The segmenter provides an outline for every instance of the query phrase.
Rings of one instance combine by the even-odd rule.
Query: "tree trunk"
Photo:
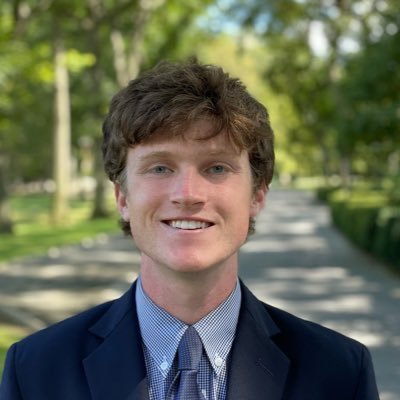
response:
[[[164,4],[166,0],[150,0],[146,2],[138,2],[133,18],[132,24],[133,28],[129,39],[130,45],[127,52],[122,33],[118,29],[114,28],[111,33],[110,37],[113,51],[114,65],[118,85],[121,87],[125,86],[130,80],[134,79],[138,76],[143,60],[143,44],[145,39],[146,29],[152,12]]]
[[[96,1],[92,1],[91,5],[92,9],[92,26],[88,33],[91,48],[97,60],[90,70],[90,81],[93,97],[92,95],[91,111],[94,118],[100,120],[103,115],[103,72],[101,67],[102,51],[102,47],[101,40],[99,36],[99,28],[96,17],[96,8],[100,4]],[[93,145],[94,155],[94,177],[96,182],[96,186],[91,219],[106,217],[110,215],[110,211],[107,206],[107,188],[108,184],[104,170],[101,149],[101,139],[97,135]]]
[[[95,155],[94,159],[95,171],[94,175],[96,182],[96,186],[94,200],[94,205],[92,213],[92,218],[100,218],[109,216],[110,212],[107,206],[107,192],[108,182],[105,176],[102,157],[101,150],[101,141],[99,137],[95,142]]]
[[[69,205],[70,175],[70,150],[71,132],[70,111],[69,78],[66,63],[66,57],[62,37],[56,33],[54,43],[55,86],[54,107],[54,159],[53,164],[54,172],[55,190],[53,200],[52,221],[56,224],[60,224],[66,221]]]
[[[145,32],[148,21],[150,14],[150,9],[144,9],[142,8],[137,11],[137,15],[135,17],[135,27],[133,30],[131,40],[131,44],[128,55],[128,71],[130,79],[135,79],[139,73],[140,69],[143,59],[143,44],[145,36]]]
[[[125,52],[125,46],[123,37],[121,32],[117,29],[113,29],[110,36],[113,52],[113,59],[114,67],[116,75],[116,79],[120,87],[124,87],[128,83],[130,78],[129,76],[127,62]]]
[[[0,233],[13,233],[13,225],[12,220],[10,214],[8,186],[7,178],[8,174],[8,160],[6,155],[0,155]]]

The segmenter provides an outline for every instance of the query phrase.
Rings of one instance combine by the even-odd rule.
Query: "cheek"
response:
[[[147,186],[149,185],[132,185],[132,192],[129,198],[129,213],[134,225],[141,225],[149,216],[153,216],[160,208],[162,195],[161,194],[161,190],[153,185]]]
[[[229,217],[231,221],[236,227],[237,232],[242,230],[246,231],[249,220],[251,216],[251,204],[248,196],[238,196],[237,193],[231,197],[226,200],[225,204],[227,205],[225,210],[229,210]]]

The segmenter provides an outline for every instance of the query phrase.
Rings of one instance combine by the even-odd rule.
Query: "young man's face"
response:
[[[253,191],[250,165],[247,152],[237,153],[223,133],[213,138],[202,141],[194,140],[210,132],[211,123],[204,119],[192,125],[185,134],[185,138],[156,139],[137,146],[129,150],[126,163],[127,174],[125,191],[117,186],[116,191],[118,208],[123,219],[130,222],[132,234],[136,244],[142,255],[142,268],[151,268],[153,273],[177,273],[198,272],[220,267],[236,268],[237,260],[237,252],[246,239],[249,225],[249,218],[256,216],[263,206],[265,197],[265,188]]]

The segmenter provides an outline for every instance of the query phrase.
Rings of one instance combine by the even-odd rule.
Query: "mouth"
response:
[[[164,220],[163,223],[164,223],[171,227],[175,229],[186,230],[196,230],[205,229],[213,225],[213,223],[206,221],[178,219],[174,220]]]

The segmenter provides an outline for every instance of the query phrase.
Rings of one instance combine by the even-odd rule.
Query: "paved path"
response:
[[[317,203],[309,193],[272,188],[266,208],[258,220],[257,233],[243,248],[241,254],[241,276],[259,298],[300,316],[323,324],[361,341],[369,347],[373,357],[382,400],[400,400],[400,279],[392,274],[384,267],[352,247],[337,231],[330,226],[328,213],[325,207]],[[11,265],[0,266],[0,319],[7,319],[35,330],[103,301],[114,298],[127,289],[138,273],[139,255],[132,247],[130,240],[116,236],[99,235],[96,239],[85,241],[82,245],[50,250],[47,256],[24,259]]]

